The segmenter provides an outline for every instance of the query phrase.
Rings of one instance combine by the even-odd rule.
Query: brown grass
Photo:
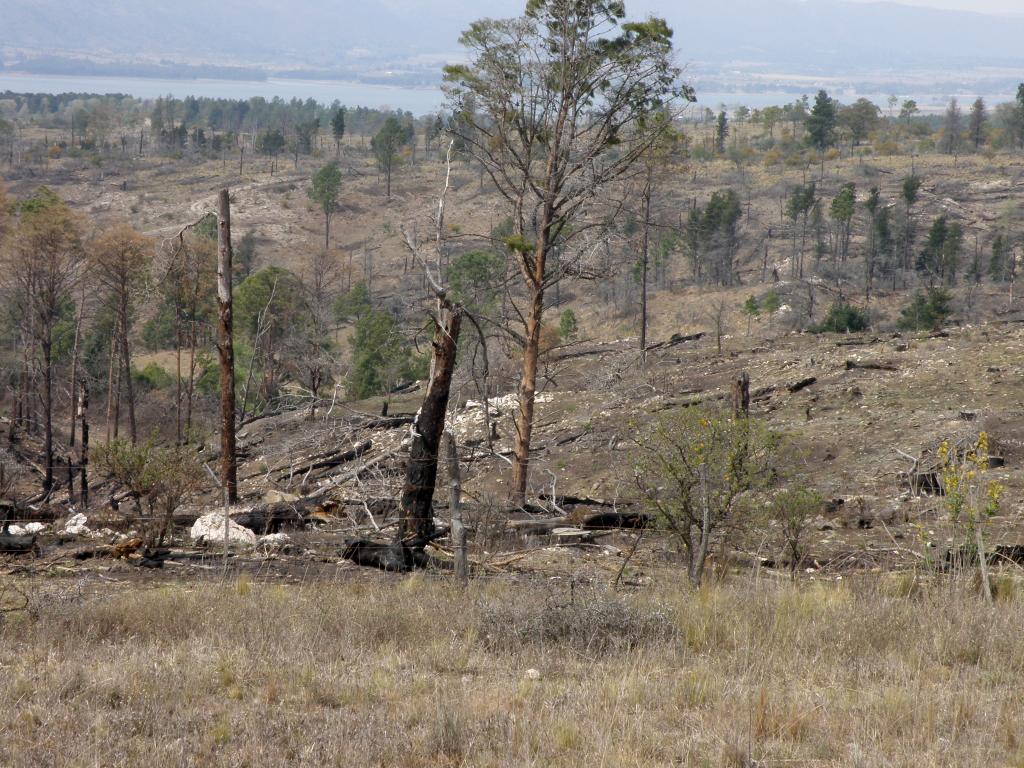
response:
[[[464,592],[437,581],[417,577],[401,581],[365,581],[294,587],[260,585],[137,587],[83,597],[42,587],[31,596],[29,613],[7,614],[0,638],[0,765],[313,766],[987,766],[1024,764],[1024,707],[1018,686],[1024,660],[1024,604],[1013,595],[989,609],[967,587],[931,586],[911,591],[890,583],[768,585],[745,581],[693,593],[674,582],[634,597],[537,583],[478,582]]]

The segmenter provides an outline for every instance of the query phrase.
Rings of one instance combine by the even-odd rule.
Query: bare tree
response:
[[[473,60],[468,64],[447,67],[444,79],[454,115],[451,130],[477,161],[509,205],[515,232],[508,245],[520,272],[526,296],[524,345],[510,497],[514,504],[525,502],[546,291],[563,275],[551,263],[554,248],[566,252],[586,229],[577,226],[588,206],[613,182],[639,170],[639,161],[659,137],[658,131],[636,131],[637,124],[657,107],[667,107],[692,98],[692,90],[678,83],[679,70],[672,65],[671,29],[660,19],[626,24],[621,3],[604,0],[536,0],[521,19],[478,21],[461,37]]]
[[[218,195],[218,254],[217,285],[219,318],[217,343],[220,363],[221,443],[221,482],[226,492],[229,503],[236,503],[238,499],[235,425],[235,390],[232,300],[232,258],[229,190],[223,188]]]
[[[413,235],[406,231],[405,238],[407,246],[421,265],[435,300],[435,307],[432,316],[434,326],[431,367],[426,394],[412,428],[412,441],[401,502],[402,515],[398,536],[399,543],[421,549],[434,533],[432,502],[436,483],[438,460],[444,430],[449,398],[457,357],[459,335],[465,312],[463,306],[449,298],[447,288],[442,281],[442,268],[445,206],[451,178],[451,144],[447,158],[447,173],[438,206],[432,259],[423,254]]]

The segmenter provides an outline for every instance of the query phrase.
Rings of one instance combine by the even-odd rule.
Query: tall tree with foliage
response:
[[[913,246],[916,238],[916,234],[913,216],[913,207],[918,200],[922,182],[919,177],[913,175],[903,178],[900,191],[904,209],[904,224],[902,236],[903,252],[903,270],[911,271],[914,262],[913,255]]]
[[[389,116],[379,131],[371,141],[371,148],[377,161],[378,167],[385,177],[387,198],[391,199],[391,184],[393,171],[400,161],[400,153],[403,148],[409,145],[413,138],[411,125],[403,124],[396,116]]]
[[[835,144],[835,134],[838,118],[838,105],[824,90],[820,90],[816,96],[814,104],[805,122],[808,144],[821,153]]]
[[[719,112],[716,122],[715,131],[715,153],[721,155],[725,153],[726,143],[729,132],[729,121],[725,110]]]
[[[852,145],[857,148],[877,127],[880,119],[880,110],[874,103],[865,98],[860,98],[854,104],[839,109],[838,121],[849,133]]]
[[[954,155],[959,153],[962,145],[963,135],[963,127],[962,114],[957,99],[953,97],[948,106],[944,118],[940,148],[943,153]]]
[[[19,203],[16,209],[16,223],[11,237],[0,253],[0,268],[12,301],[22,319],[24,343],[37,351],[43,378],[40,396],[43,408],[44,450],[44,472],[43,489],[48,492],[54,485],[54,449],[53,426],[55,347],[57,326],[64,318],[66,308],[72,301],[74,289],[83,275],[84,251],[81,219],[49,189],[41,188],[34,196]]]
[[[336,157],[340,156],[341,146],[346,130],[346,112],[344,107],[341,107],[336,110],[331,119],[331,130],[333,138],[335,142],[336,150]]]
[[[111,341],[111,357],[119,357],[123,370],[120,380],[126,388],[129,423],[129,436],[133,445],[137,440],[137,430],[135,410],[135,395],[132,378],[131,332],[135,311],[140,302],[142,289],[147,283],[154,252],[154,243],[124,223],[106,231],[91,244],[88,263],[91,274],[104,290],[116,313],[116,324]]]
[[[803,280],[804,272],[804,260],[809,219],[817,198],[816,193],[816,183],[812,182],[794,189],[786,205],[785,214],[793,221],[793,248],[791,266],[791,272],[793,276]]]
[[[832,201],[829,210],[829,216],[834,223],[836,229],[834,237],[833,259],[844,262],[847,260],[852,236],[852,224],[856,208],[856,186],[852,183],[846,183]]]
[[[978,97],[972,106],[969,121],[969,126],[968,130],[970,139],[974,147],[975,151],[979,150],[985,140],[985,131],[988,120],[988,116],[985,102],[982,97]]]
[[[324,215],[325,221],[325,251],[330,249],[330,229],[331,217],[337,208],[342,179],[341,173],[337,163],[333,162],[326,165],[315,174],[312,180],[312,185],[308,193],[311,200],[319,206]]]
[[[509,241],[510,254],[522,274],[527,304],[524,310],[523,354],[510,499],[518,505],[525,502],[546,290],[563,278],[566,261],[559,259],[561,268],[553,269],[551,249],[567,252],[588,228],[573,226],[611,183],[642,170],[643,155],[659,140],[658,132],[637,130],[655,110],[671,109],[681,100],[693,100],[693,90],[679,83],[680,70],[673,64],[672,31],[662,19],[626,22],[623,3],[613,0],[529,0],[524,17],[504,20],[486,19],[473,23],[460,40],[470,53],[470,64],[446,67],[445,86],[453,113],[461,113],[467,100],[475,102],[476,110],[451,128],[483,168],[509,206],[515,233]]]

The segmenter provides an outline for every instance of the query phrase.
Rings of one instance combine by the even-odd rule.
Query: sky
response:
[[[981,12],[986,13],[1007,13],[1024,14],[1024,0],[897,0],[900,4],[943,9]],[[876,2],[879,0],[855,0],[859,2]]]

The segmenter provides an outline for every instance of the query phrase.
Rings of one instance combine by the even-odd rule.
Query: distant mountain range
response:
[[[521,12],[525,0],[430,0],[178,0],[172,3],[137,0],[0,0],[0,46],[9,67],[40,54],[86,56],[105,61],[235,64],[267,70],[303,67],[321,72],[384,77],[396,72],[436,76],[439,62],[459,56],[458,34],[471,20],[482,15],[507,16]],[[830,0],[626,0],[632,15],[653,13],[667,17],[674,29],[682,60],[715,67],[744,66],[799,68],[813,72],[895,69],[912,66],[953,72],[966,66],[1024,67],[1024,17],[1004,17],[903,6],[893,3],[858,3]]]

